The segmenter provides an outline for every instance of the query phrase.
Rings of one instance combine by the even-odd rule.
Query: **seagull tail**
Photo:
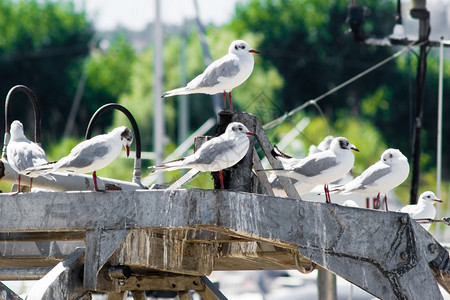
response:
[[[34,177],[43,176],[49,179],[53,178],[53,180],[54,180],[53,176],[49,175],[53,170],[56,162],[50,162],[48,163],[43,165],[27,168],[25,171],[27,176]]]
[[[162,96],[162,98],[175,96],[178,95],[190,94],[189,89],[188,91],[187,87],[182,87],[180,88],[175,89],[165,92]]]
[[[162,171],[170,171],[185,168],[189,168],[189,167],[185,165],[185,158],[182,158],[180,159],[168,162],[163,163],[158,165],[148,167],[150,168],[148,169],[154,169],[153,173],[156,173]]]
[[[274,174],[278,176],[288,177],[291,178],[301,181],[296,173],[290,170],[280,169],[264,169],[266,170],[261,170],[259,171],[268,172]]]

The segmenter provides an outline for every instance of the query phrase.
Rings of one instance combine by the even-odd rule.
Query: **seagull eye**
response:
[[[234,48],[236,49],[234,50],[238,50],[238,46],[236,44]]]
[[[241,45],[240,47],[241,49],[245,49],[245,45]]]

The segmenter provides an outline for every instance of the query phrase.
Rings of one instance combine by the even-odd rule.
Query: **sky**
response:
[[[119,25],[134,30],[140,30],[144,29],[147,23],[155,20],[156,0],[73,0],[78,9],[85,8],[89,17],[94,23],[98,30],[109,30],[114,29]],[[234,7],[237,2],[248,2],[248,0],[198,0],[201,21],[206,24],[212,23],[216,25],[221,25],[229,21],[234,14]],[[195,17],[194,0],[160,0],[162,20],[165,24],[172,24],[181,25],[186,17],[187,19]]]

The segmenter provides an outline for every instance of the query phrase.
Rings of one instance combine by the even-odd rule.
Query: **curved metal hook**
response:
[[[145,188],[141,183],[141,142],[139,130],[136,122],[132,114],[123,106],[119,104],[114,103],[110,103],[104,105],[97,110],[92,117],[88,125],[85,137],[87,139],[91,138],[91,136],[95,123],[100,115],[102,113],[109,110],[115,109],[120,111],[126,115],[132,125],[133,131],[135,137],[136,149],[135,154],[136,152],[135,160],[133,178],[133,182]]]
[[[2,156],[5,157],[7,144],[9,143],[10,133],[11,115],[10,108],[9,104],[12,97],[16,92],[24,92],[28,97],[32,103],[35,117],[35,134],[34,139],[37,144],[41,145],[41,122],[40,111],[38,101],[36,96],[31,89],[23,85],[17,85],[10,89],[7,95],[5,103],[5,134],[3,150]]]
[[[9,107],[9,103],[11,98],[16,92],[20,91],[25,93],[28,97],[32,103],[34,111],[35,119],[35,143],[41,143],[41,124],[40,111],[38,101],[36,96],[31,89],[23,85],[17,85],[10,89],[7,95],[5,105],[5,132],[9,132],[10,129],[9,126],[11,122],[11,115]]]

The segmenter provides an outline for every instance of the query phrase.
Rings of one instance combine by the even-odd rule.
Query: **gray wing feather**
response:
[[[108,153],[109,147],[103,144],[100,140],[99,142],[93,144],[88,147],[80,147],[84,142],[79,144],[73,148],[69,155],[64,158],[60,159],[61,164],[58,164],[58,168],[70,167],[77,168],[83,168],[88,166],[92,164],[95,160],[104,156]]]
[[[212,87],[218,84],[220,77],[232,77],[236,75],[240,69],[237,63],[237,60],[224,57],[214,62],[209,66],[206,69],[203,73],[195,78],[187,85],[188,89],[201,88],[208,87]]]
[[[307,177],[311,177],[316,176],[320,174],[325,170],[337,165],[337,162],[335,157],[331,156],[325,156],[327,157],[313,158],[312,159],[307,157],[306,161],[304,161],[298,166],[294,166],[293,171]]]
[[[368,185],[372,184],[382,177],[386,175],[391,172],[391,167],[387,165],[385,165],[380,168],[375,168],[362,180],[361,184],[362,188],[363,188]]]
[[[204,144],[205,147],[201,147],[201,152],[198,152],[198,158],[193,161],[189,163],[196,164],[209,164],[213,163],[216,159],[218,157],[222,155],[234,147],[235,143],[236,142],[228,140],[225,140],[221,141],[215,141],[214,143]]]

